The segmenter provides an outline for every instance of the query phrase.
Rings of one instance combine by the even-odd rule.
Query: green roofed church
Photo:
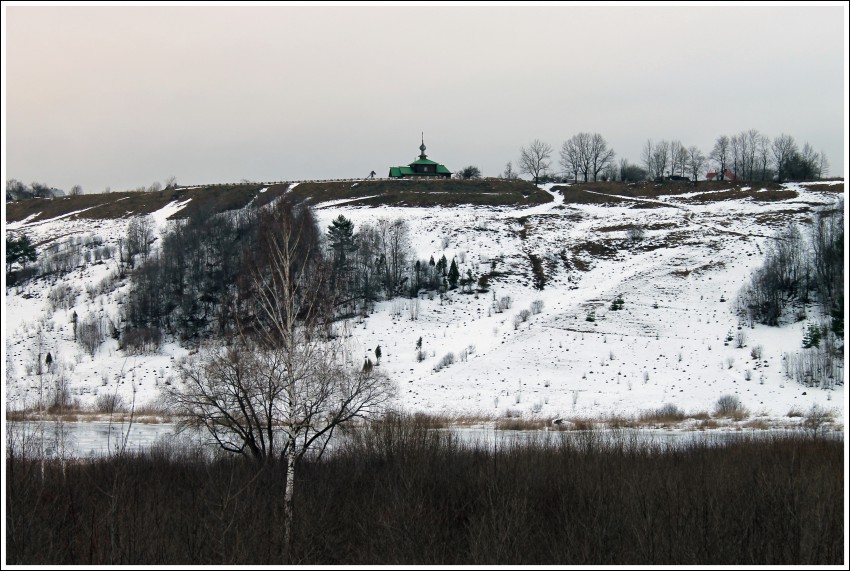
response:
[[[445,166],[428,159],[425,153],[426,148],[424,144],[424,132],[420,149],[419,159],[406,166],[390,167],[389,178],[450,178],[452,174]]]

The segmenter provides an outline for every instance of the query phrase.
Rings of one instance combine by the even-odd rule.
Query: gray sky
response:
[[[539,137],[557,151],[564,141],[580,131],[601,133],[619,156],[637,163],[646,140],[675,139],[709,152],[717,136],[755,128],[772,138],[784,132],[826,154],[832,175],[845,175],[847,55],[846,2],[821,6],[710,5],[698,6],[315,6],[74,6],[4,5],[4,178],[43,182],[65,190],[78,183],[88,192],[130,189],[175,176],[180,184],[364,176],[415,160],[423,130],[428,156],[454,170],[473,163],[489,176],[499,175],[509,160],[516,166],[520,147]]]

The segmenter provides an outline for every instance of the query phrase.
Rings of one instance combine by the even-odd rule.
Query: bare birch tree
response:
[[[202,352],[199,357],[181,364],[182,386],[173,386],[167,391],[175,410],[183,416],[182,426],[201,426],[223,450],[251,457],[261,465],[279,457],[286,462],[283,541],[287,556],[291,553],[296,465],[309,452],[323,454],[337,428],[358,418],[368,419],[380,413],[394,395],[393,384],[374,370],[359,369],[348,352],[343,339],[335,335],[324,317],[328,315],[321,256],[303,243],[314,230],[287,226],[293,220],[279,207],[261,225],[261,234],[257,246],[261,253],[250,275],[256,313],[253,319],[240,320],[239,335],[230,346],[212,347]]]

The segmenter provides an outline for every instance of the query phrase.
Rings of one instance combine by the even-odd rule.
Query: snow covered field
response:
[[[735,200],[696,203],[689,195],[663,196],[642,208],[564,203],[563,195],[546,186],[555,201],[525,209],[462,206],[441,208],[361,207],[328,203],[315,209],[323,231],[340,213],[355,223],[401,217],[408,222],[416,259],[456,258],[461,274],[489,272],[494,259],[496,271],[507,275],[492,280],[489,293],[434,295],[380,302],[372,316],[347,322],[353,353],[376,361],[375,349],[381,347],[380,369],[399,384],[399,405],[408,410],[454,415],[521,416],[528,418],[601,418],[612,415],[632,415],[670,403],[691,414],[711,412],[720,395],[736,394],[754,419],[788,423],[791,409],[805,412],[815,405],[832,410],[842,426],[846,415],[846,385],[829,390],[801,386],[783,375],[783,354],[798,352],[809,319],[821,320],[809,307],[806,319],[778,327],[746,327],[734,311],[737,292],[763,260],[767,244],[778,228],[810,218],[814,208],[835,202],[837,194],[815,190],[821,185],[785,185],[799,193],[797,199],[777,201]],[[114,260],[101,264],[88,263],[64,277],[79,291],[73,308],[51,311],[47,284],[6,288],[4,315],[5,371],[4,402],[13,409],[35,403],[39,380],[33,367],[41,337],[41,354],[51,353],[56,371],[64,371],[73,395],[84,405],[92,405],[99,394],[119,392],[126,402],[153,403],[159,396],[159,388],[176,377],[176,361],[188,351],[170,341],[159,354],[127,356],[108,338],[91,357],[73,338],[72,314],[100,313],[117,321],[121,290],[102,295],[86,293],[117,268]],[[7,230],[25,231],[37,245],[95,233],[110,245],[126,234],[129,219],[95,221],[63,218],[47,221],[6,224]],[[547,280],[543,291],[533,288],[529,253],[542,258]],[[174,203],[151,216],[160,232],[166,228],[166,218],[186,204]],[[542,301],[542,310],[515,326],[514,315]],[[644,240],[628,239],[631,227],[645,228]],[[436,365],[450,352],[455,362],[435,372]],[[511,297],[511,307],[499,313],[495,308],[503,297]],[[419,362],[416,346],[420,337],[427,358]],[[744,332],[744,348],[727,338]],[[750,356],[754,346],[763,348],[760,360]],[[620,310],[611,309],[618,296],[624,301]]]

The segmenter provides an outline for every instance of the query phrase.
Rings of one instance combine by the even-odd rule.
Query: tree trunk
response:
[[[286,457],[286,483],[284,499],[284,555],[286,563],[291,563],[292,557],[292,531],[294,519],[294,504],[295,460],[296,462],[295,447],[296,443],[294,437],[290,436],[288,449]]]

